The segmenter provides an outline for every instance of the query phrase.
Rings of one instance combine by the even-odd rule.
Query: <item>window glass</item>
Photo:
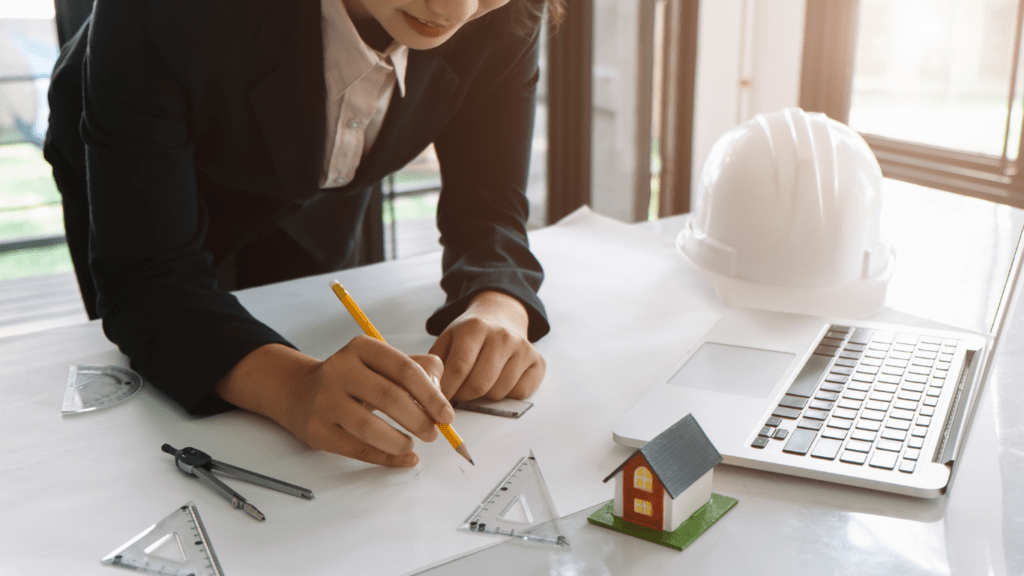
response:
[[[46,99],[50,72],[58,54],[53,0],[20,0],[16,2],[0,2],[0,247],[9,248],[15,243],[30,239],[63,236],[63,221],[60,197],[52,178],[49,164],[44,160],[39,147],[45,134],[49,110]],[[50,244],[16,250],[0,249],[0,280],[72,270],[66,246]]]
[[[645,500],[639,499],[634,499],[634,512],[640,514],[648,516],[653,516],[653,507],[651,502]]]
[[[860,0],[856,58],[849,124],[859,132],[940,147],[1002,157],[1005,139],[1008,159],[1015,159],[1018,153],[1021,121],[1022,79],[1017,77],[1013,109],[1007,130],[1018,0]]]
[[[634,487],[640,489],[650,492],[653,492],[653,478],[651,472],[645,467],[639,467],[635,470],[634,477]]]

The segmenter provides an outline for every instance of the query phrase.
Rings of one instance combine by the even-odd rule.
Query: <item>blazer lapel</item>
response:
[[[268,14],[255,39],[256,47],[278,63],[250,92],[250,100],[263,133],[285,196],[300,201],[317,193],[324,152],[325,122],[325,87],[323,73],[323,54],[321,30],[321,14],[319,0],[272,1]]]

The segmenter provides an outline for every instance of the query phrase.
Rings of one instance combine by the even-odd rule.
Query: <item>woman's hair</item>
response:
[[[566,9],[566,0],[512,0],[508,7],[512,13],[510,23],[514,32],[527,36],[532,35],[540,25],[546,11],[549,24],[556,27],[564,17]]]

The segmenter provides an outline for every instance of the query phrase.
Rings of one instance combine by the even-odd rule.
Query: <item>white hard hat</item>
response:
[[[676,242],[678,249],[705,273],[726,305],[811,314],[858,318],[881,310],[896,258],[890,245],[882,241],[880,232],[881,188],[882,177],[879,165],[865,141],[852,129],[823,115],[792,108],[775,113],[760,115],[724,134],[711,149],[698,183],[695,208]]]

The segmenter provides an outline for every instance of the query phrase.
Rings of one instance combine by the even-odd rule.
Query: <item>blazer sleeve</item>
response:
[[[437,221],[443,247],[441,284],[447,295],[446,303],[427,320],[427,331],[436,335],[466,309],[471,299],[481,291],[496,290],[514,297],[524,304],[529,316],[528,338],[534,342],[550,331],[545,309],[537,293],[543,280],[543,268],[530,250],[526,230],[529,208],[526,195],[538,77],[538,33],[528,40],[506,34],[496,43],[491,36],[482,40],[490,48],[481,52],[487,55],[463,106],[435,141],[442,177],[442,189],[438,206]]]
[[[96,0],[83,70],[83,113],[81,131],[85,145],[90,214],[90,263],[98,294],[97,307],[106,334],[130,359],[132,368],[192,413],[210,413],[231,407],[210,392],[218,380],[245,355],[262,345],[274,342],[290,345],[283,337],[251,316],[232,294],[218,291],[208,252],[203,249],[207,218],[197,191],[193,125],[189,119],[189,100],[177,22],[171,17],[150,11],[156,3],[127,0]]]

